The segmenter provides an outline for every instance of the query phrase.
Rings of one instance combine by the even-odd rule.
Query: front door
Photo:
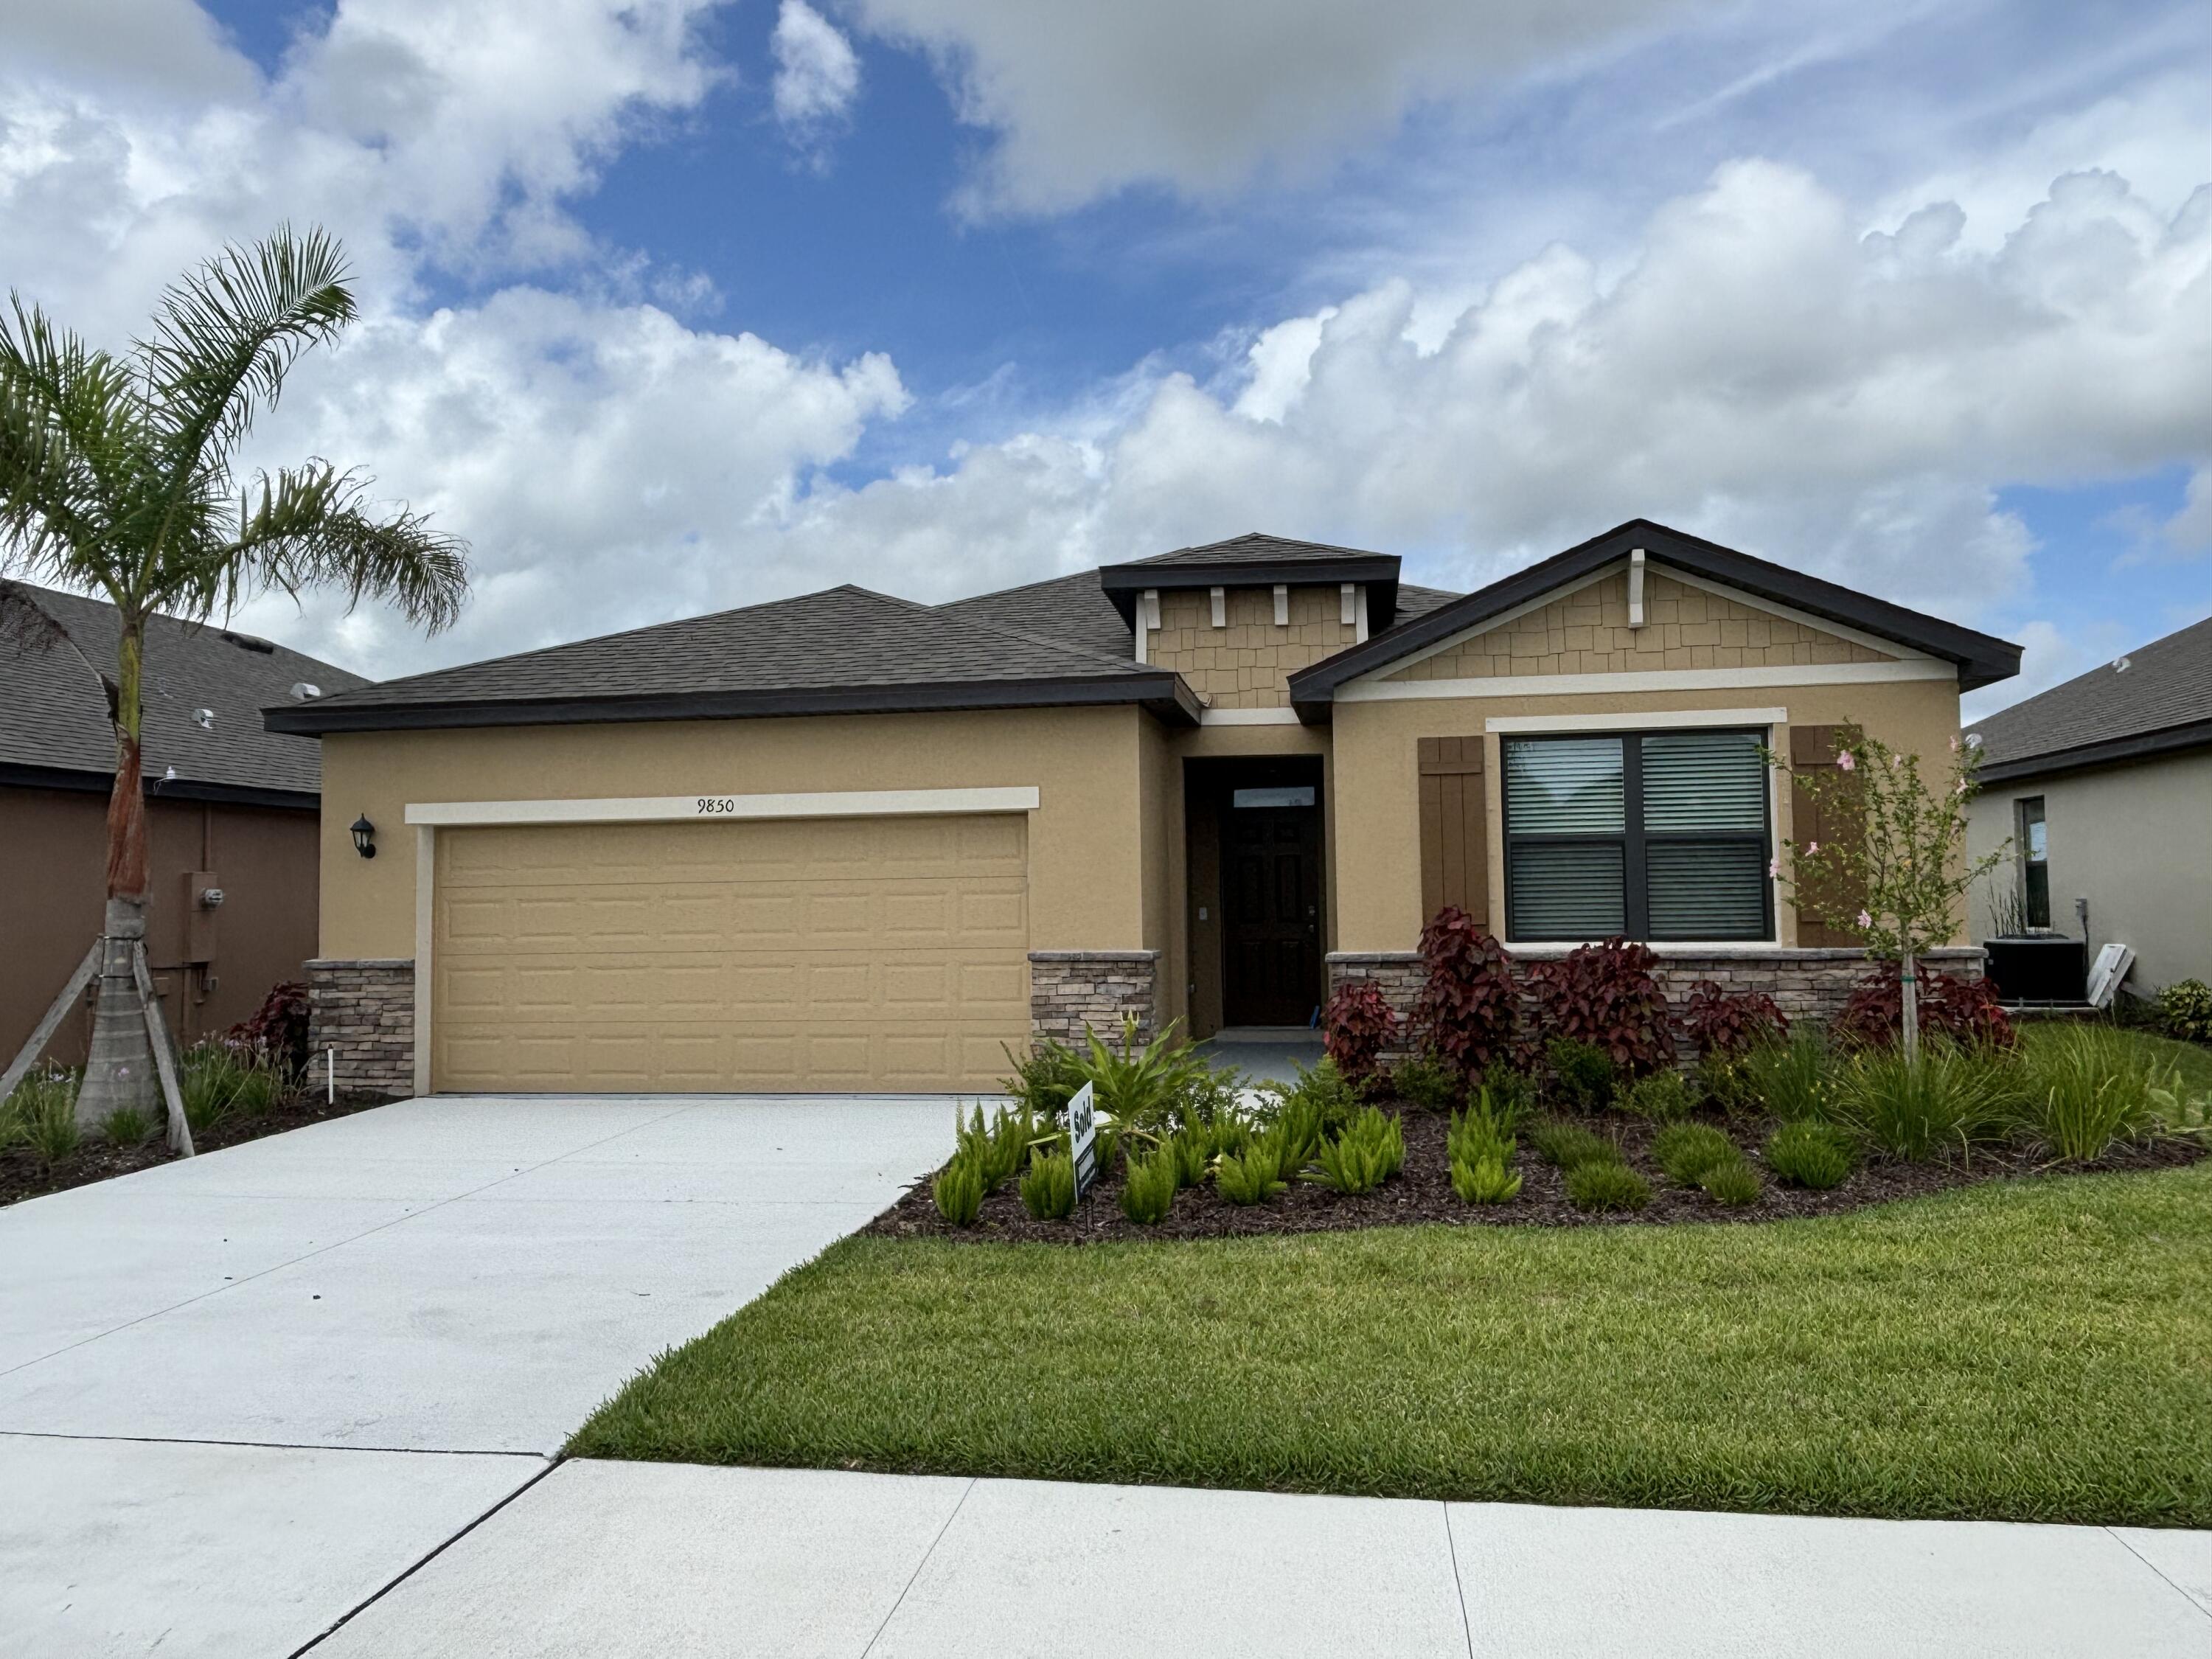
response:
[[[1223,815],[1222,901],[1223,915],[1224,1020],[1227,1025],[1304,1026],[1310,1023],[1321,997],[1321,821],[1314,785],[1233,788]]]

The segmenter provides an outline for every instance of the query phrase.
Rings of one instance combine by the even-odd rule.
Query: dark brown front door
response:
[[[1229,1025],[1306,1025],[1319,1003],[1321,975],[1321,819],[1313,787],[1232,789],[1222,816],[1222,866],[1224,1020]]]

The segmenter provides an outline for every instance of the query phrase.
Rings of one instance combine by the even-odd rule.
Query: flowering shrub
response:
[[[1375,1075],[1380,1054],[1395,1036],[1399,1022],[1379,988],[1370,981],[1353,980],[1342,984],[1327,1003],[1322,1015],[1326,1051],[1340,1073],[1355,1085],[1364,1084]]]
[[[231,1028],[223,1039],[229,1046],[243,1050],[256,1062],[280,1068],[296,1077],[304,1074],[308,1061],[309,1000],[307,986],[300,981],[285,981],[274,986],[256,1013]]]
[[[1620,1071],[1632,1077],[1651,1073],[1673,1061],[1669,1014],[1665,998],[1650,971],[1658,958],[1648,947],[1615,939],[1601,945],[1580,946],[1559,960],[1537,963],[1528,971],[1546,1033],[1588,1043],[1605,1052]]]
[[[1987,981],[1959,979],[1923,967],[1920,973],[1919,1017],[1922,1032],[1943,1036],[1964,1045],[2011,1048],[2017,1036]],[[1848,1046],[1884,1048],[1899,1042],[1902,1027],[1902,991],[1898,963],[1881,963],[1857,981],[1844,1008],[1832,1028],[1832,1036]]]
[[[1421,933],[1419,945],[1428,972],[1414,1006],[1411,1022],[1424,1046],[1472,1080],[1493,1061],[1511,1053],[1517,1012],[1517,992],[1503,946],[1463,911],[1449,905],[1438,911]]]
[[[1738,1055],[1762,1042],[1786,1036],[1790,1023],[1770,996],[1758,992],[1730,993],[1716,981],[1705,979],[1692,985],[1685,1012],[1685,1026],[1702,1057]]]
[[[2200,1042],[2212,1041],[2212,990],[2203,981],[2191,978],[2179,981],[2165,988],[2155,997],[2154,1015],[2163,1033],[2176,1039]]]

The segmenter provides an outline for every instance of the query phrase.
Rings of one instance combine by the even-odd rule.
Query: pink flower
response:
[[[1949,738],[1949,747],[1952,753],[1956,754],[1960,749],[1960,740],[1958,736],[1954,735]]]
[[[1820,849],[1820,843],[1815,840],[1809,843],[1807,849],[1808,855],[1817,854]]]
[[[1857,914],[1856,923],[1861,929],[1870,929],[1873,925],[1873,919],[1869,912],[1863,908]]]
[[[1856,764],[1854,758],[1850,752],[1846,750],[1838,751],[1837,763],[1839,769],[1847,773],[1854,770]]]

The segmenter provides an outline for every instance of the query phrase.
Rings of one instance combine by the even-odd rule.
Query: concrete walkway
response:
[[[568,1462],[316,1646],[313,1659],[431,1659],[431,1656],[759,1659],[983,1659],[1185,1655],[1256,1659],[1504,1656],[1941,1656],[2202,1657],[2212,1650],[2212,1534],[1564,1509],[677,1466]]]
[[[662,1349],[703,1332],[787,1270],[871,1217],[951,1148],[951,1106],[943,1100],[662,1099],[436,1099],[386,1107],[0,1212],[0,1654],[287,1656],[532,1480],[589,1410]]]

